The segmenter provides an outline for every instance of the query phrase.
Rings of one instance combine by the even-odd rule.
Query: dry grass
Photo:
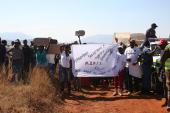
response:
[[[0,113],[60,113],[64,112],[62,109],[62,104],[58,96],[58,91],[57,89],[51,81],[48,76],[48,75],[45,70],[36,68],[36,69],[33,70],[29,77],[30,81],[29,84],[25,85],[22,83],[13,84],[8,81],[8,76],[5,74],[0,74]]]

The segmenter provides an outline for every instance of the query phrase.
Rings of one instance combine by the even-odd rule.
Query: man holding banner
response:
[[[128,72],[129,70],[128,75],[128,90],[129,90],[128,94],[131,94],[134,89],[138,89],[139,88],[138,84],[139,86],[139,81],[142,76],[142,72],[140,67],[138,63],[138,58],[141,53],[139,49],[140,48],[135,47],[136,43],[135,40],[130,40],[130,45],[127,49],[126,47],[125,54],[127,59],[128,65]]]

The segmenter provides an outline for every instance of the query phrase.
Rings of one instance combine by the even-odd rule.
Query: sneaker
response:
[[[114,91],[113,96],[116,96],[117,94],[117,92],[115,92]]]
[[[120,89],[119,91],[119,95],[122,96],[123,94],[123,89]]]
[[[168,105],[167,108],[168,113],[170,112],[170,107]]]
[[[168,106],[167,105],[167,103],[165,103],[161,106],[164,107]]]
[[[121,92],[119,92],[119,96],[122,96],[124,94]]]
[[[167,98],[165,102],[162,106],[162,107],[166,107],[168,105]]]
[[[131,95],[131,92],[128,92],[127,95]]]

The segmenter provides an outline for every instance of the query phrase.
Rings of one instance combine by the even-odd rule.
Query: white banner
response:
[[[118,63],[119,65],[117,58],[118,57],[116,53],[117,53],[117,44],[111,44],[113,45],[107,44],[87,44],[83,45],[72,45],[71,50],[72,48],[73,66],[72,70],[75,77],[110,77],[117,76],[118,74],[119,69]]]

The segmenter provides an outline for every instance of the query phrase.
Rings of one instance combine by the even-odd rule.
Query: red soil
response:
[[[125,96],[116,96],[114,97],[112,96],[113,90],[107,89],[98,89],[94,90],[83,90],[83,92],[72,92],[72,95],[66,98],[65,101],[65,105],[64,109],[70,113],[167,113],[166,108],[161,106],[164,102],[165,101],[158,98],[159,97],[151,96],[143,96],[136,94],[130,95],[132,96],[127,96],[125,92],[124,95]]]

